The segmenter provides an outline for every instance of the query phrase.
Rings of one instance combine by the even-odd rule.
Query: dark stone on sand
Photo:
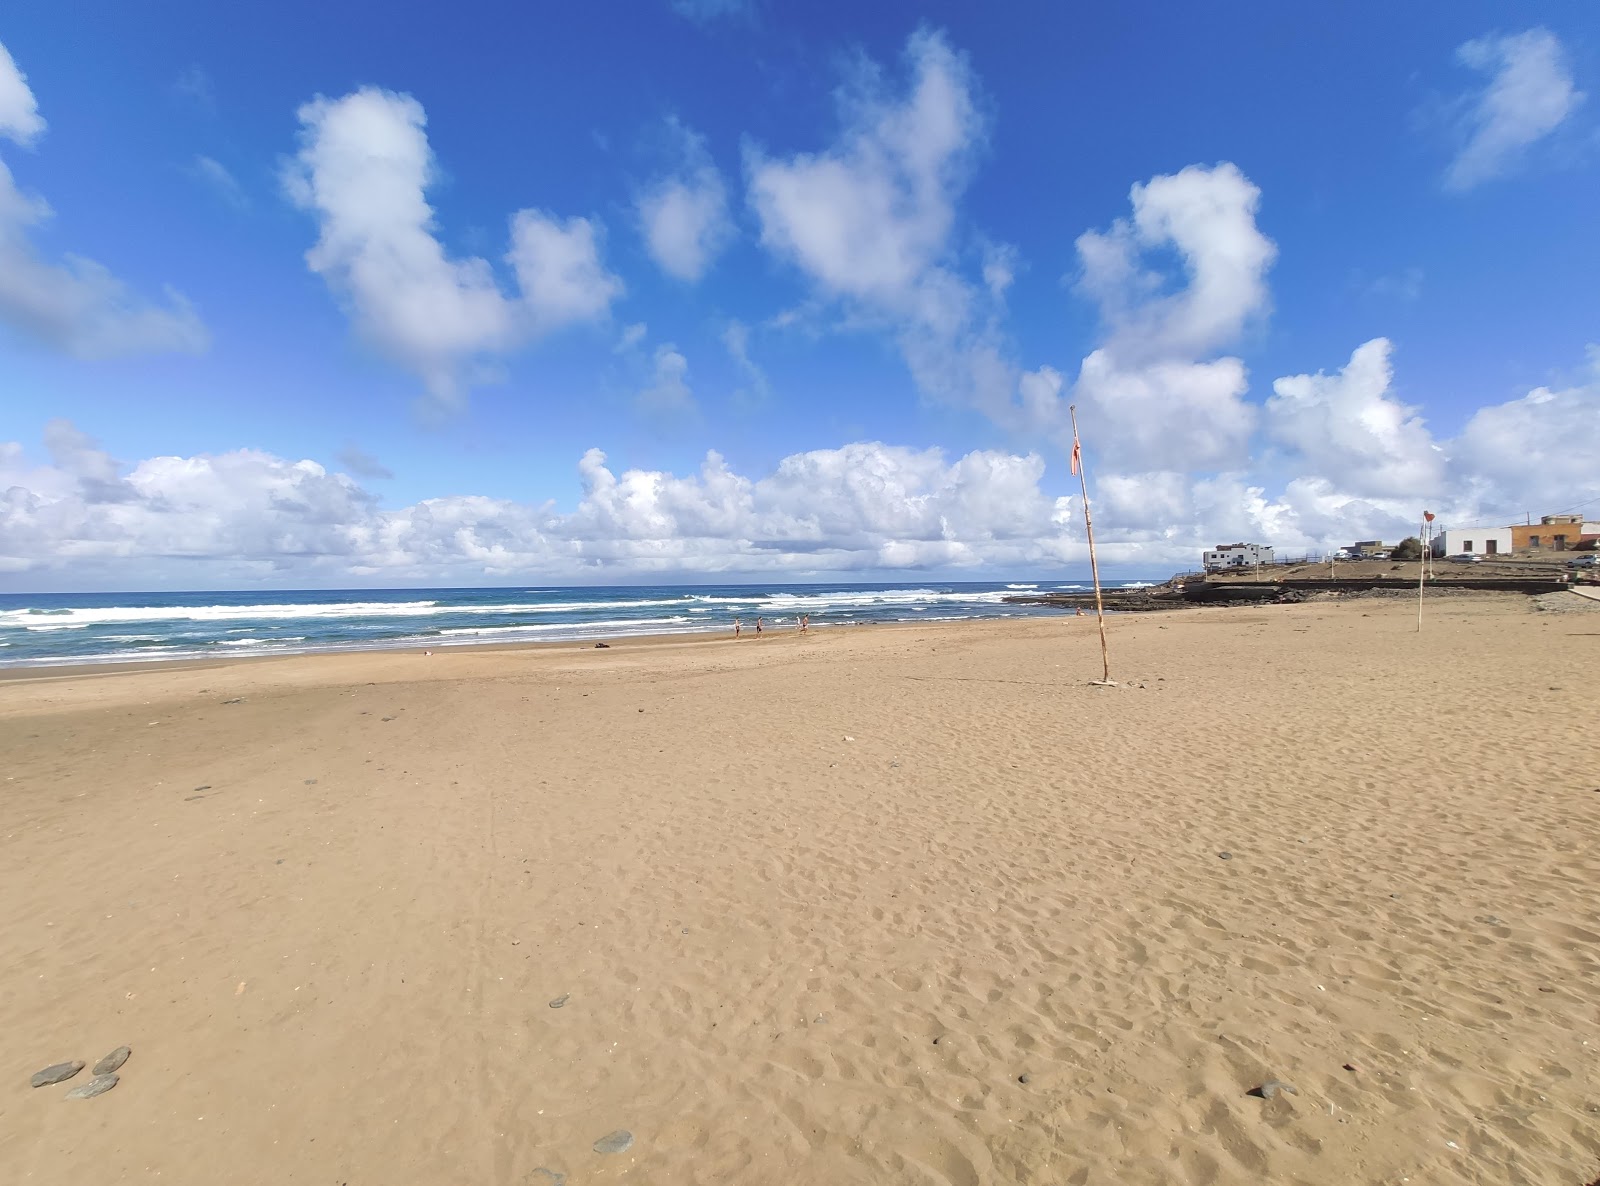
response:
[[[223,700],[221,704],[230,705],[243,703],[243,698],[240,697]]]
[[[1031,1081],[1031,1075],[1027,1073],[1024,1073],[1018,1076],[1018,1083],[1026,1085]]]
[[[319,780],[312,778],[303,780],[303,784],[309,786],[316,785]]]
[[[569,1001],[570,994],[563,994],[549,1002],[549,1007],[553,1009],[560,1009]]]
[[[30,1081],[32,1087],[37,1088],[56,1084],[70,1079],[83,1069],[86,1064],[80,1060],[51,1065],[33,1074]]]
[[[593,1147],[597,1153],[606,1154],[619,1153],[625,1151],[633,1145],[633,1135],[626,1130],[617,1130],[597,1140]]]
[[[131,1055],[131,1049],[126,1046],[120,1046],[109,1053],[96,1063],[92,1069],[92,1074],[96,1076],[107,1075],[120,1069]]]
[[[1359,1069],[1352,1063],[1344,1063],[1342,1068],[1348,1072],[1355,1072]]]
[[[93,1098],[110,1090],[118,1084],[120,1078],[115,1074],[102,1074],[82,1085],[73,1089],[66,1094],[65,1099],[86,1099]]]
[[[1231,852],[1223,851],[1218,853],[1219,858],[1223,860],[1231,860],[1232,856]]]
[[[194,788],[194,792],[199,793],[211,790],[212,788],[210,784],[205,784]]]
[[[595,649],[610,649],[610,644],[599,642],[595,643]]]
[[[1292,1095],[1298,1095],[1298,1089],[1291,1083],[1275,1080],[1269,1080],[1257,1087],[1250,1090],[1248,1095],[1267,1100],[1271,1100],[1281,1093],[1286,1093]]]
[[[542,1167],[536,1167],[532,1172],[528,1186],[564,1186],[566,1179],[565,1174]]]

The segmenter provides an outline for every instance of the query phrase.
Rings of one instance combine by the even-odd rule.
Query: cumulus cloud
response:
[[[1241,359],[1216,356],[1270,307],[1266,276],[1276,256],[1276,247],[1257,227],[1255,217],[1261,191],[1230,162],[1213,167],[1192,166],[1131,188],[1132,218],[1117,220],[1108,231],[1088,231],[1076,240],[1081,270],[1077,288],[1099,305],[1105,335],[1101,345],[1083,360],[1075,389],[1100,448],[1114,466],[1198,471],[1227,469],[1242,464],[1257,419],[1254,407],[1245,400],[1249,380]],[[1181,279],[1159,270],[1158,261],[1174,255],[1183,271]]]
[[[1512,519],[1520,511],[1558,511],[1600,496],[1600,373],[1600,344],[1588,347],[1588,374],[1572,386],[1536,388],[1520,398],[1478,410],[1449,448],[1461,478],[1470,487],[1474,502]]]
[[[356,577],[403,582],[509,578],[569,580],[693,573],[807,574],[1055,565],[1082,550],[1070,537],[1071,507],[1039,490],[1045,464],[1038,456],[979,450],[952,460],[940,452],[865,442],[788,456],[764,477],[741,476],[713,451],[694,474],[612,469],[597,448],[579,460],[582,495],[573,511],[471,495],[431,499],[389,510],[350,476],[254,450],[188,457],[155,457],[121,468],[71,426],[55,429],[51,464],[30,465],[20,444],[0,445],[0,567],[65,584],[115,584],[136,579],[192,587],[211,581],[271,576],[317,583]],[[85,475],[127,486],[115,499],[100,498],[82,483]]]
[[[1466,140],[1445,174],[1447,188],[1465,190],[1510,171],[1527,147],[1554,132],[1586,97],[1576,89],[1563,45],[1548,29],[1536,28],[1514,35],[1494,34],[1464,43],[1456,52],[1462,64],[1490,76],[1482,89],[1463,98],[1469,107],[1461,128]]]
[[[68,254],[58,264],[42,260],[30,239],[31,232],[51,216],[50,206],[41,198],[21,192],[7,166],[0,161],[0,322],[28,337],[77,357],[94,358],[141,352],[199,352],[207,346],[207,333],[185,298],[168,288],[164,305],[148,303],[98,262]],[[27,147],[41,135],[46,126],[27,81],[4,46],[0,44],[0,136]]]
[[[672,118],[668,127],[680,159],[675,171],[655,179],[636,199],[636,210],[650,255],[665,272],[691,284],[701,278],[733,236],[723,179],[708,154],[703,139]]]
[[[1273,543],[1285,551],[1319,550],[1361,538],[1393,538],[1415,533],[1422,510],[1433,510],[1446,525],[1519,521],[1525,513],[1552,513],[1600,498],[1600,470],[1591,462],[1600,446],[1600,347],[1590,347],[1589,373],[1574,384],[1536,388],[1523,396],[1479,409],[1455,438],[1435,438],[1413,408],[1394,397],[1391,343],[1378,338],[1359,346],[1341,371],[1280,377],[1265,408],[1267,434],[1285,451],[1281,457],[1258,459],[1256,467],[1200,476],[1177,469],[1099,473],[1094,489],[1097,537],[1105,536],[1112,563],[1165,559],[1192,564],[1196,549],[1228,539],[1251,538]],[[1295,475],[1276,483],[1260,470]]]
[[[934,400],[976,408],[1005,427],[1021,430],[1059,429],[1061,408],[1051,408],[1054,424],[1034,424],[1018,396],[1022,373],[999,326],[1000,299],[1018,262],[1014,253],[989,252],[981,285],[960,271],[957,205],[988,136],[970,66],[938,33],[923,30],[907,40],[904,88],[890,87],[879,68],[865,63],[838,93],[841,129],[833,143],[819,151],[778,158],[753,145],[746,149],[747,199],[760,224],[762,246],[809,278],[820,300],[841,304],[852,324],[891,332],[920,390]]]
[[[622,290],[621,281],[602,266],[598,225],[582,217],[563,218],[529,208],[512,215],[507,263],[516,277],[518,294],[507,296],[488,261],[478,257],[452,258],[436,236],[435,215],[424,194],[436,177],[436,164],[425,133],[425,110],[412,96],[366,87],[340,99],[318,98],[300,108],[301,148],[284,173],[290,198],[317,217],[321,237],[306,259],[346,306],[360,333],[373,347],[419,375],[438,409],[459,408],[467,382],[483,375],[483,364],[557,328],[602,317]]]
[[[1265,408],[1269,434],[1295,451],[1297,468],[1304,475],[1337,479],[1346,486],[1375,497],[1416,496],[1439,492],[1444,483],[1444,456],[1415,409],[1392,398],[1391,342],[1379,337],[1360,346],[1338,374],[1304,374],[1277,379]]]

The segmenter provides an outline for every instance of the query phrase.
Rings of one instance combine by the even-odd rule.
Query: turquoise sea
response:
[[[641,635],[730,631],[735,616],[751,624],[758,615],[776,629],[791,626],[797,614],[810,614],[813,629],[839,624],[933,621],[1059,613],[1054,610],[1005,604],[1004,597],[1021,593],[1084,590],[1084,583],[1040,581],[993,583],[659,585],[655,586],[164,593],[0,594],[0,666],[29,666],[407,647],[543,641],[602,641]],[[1122,580],[1106,587],[1134,586],[1151,582]]]

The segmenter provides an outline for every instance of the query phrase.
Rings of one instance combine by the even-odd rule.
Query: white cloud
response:
[[[1600,371],[1600,345],[1589,346],[1589,373],[1582,381],[1560,388],[1540,387],[1517,399],[1478,410],[1449,448],[1460,480],[1471,489],[1474,502],[1513,521],[1523,512],[1550,513],[1600,498]]]
[[[1493,34],[1462,44],[1456,52],[1460,62],[1491,77],[1483,89],[1466,97],[1471,106],[1462,126],[1466,141],[1446,172],[1446,187],[1463,190],[1508,172],[1525,148],[1553,132],[1584,101],[1585,95],[1576,89],[1561,41],[1543,27],[1512,35]]]
[[[22,73],[4,45],[0,43],[0,136],[5,136],[26,147],[45,130],[45,122],[38,112],[36,99],[26,81],[26,75]]]
[[[29,238],[32,231],[51,216],[50,206],[41,198],[22,193],[6,165],[0,161],[0,322],[56,349],[87,359],[151,351],[201,352],[207,344],[206,331],[184,297],[169,289],[163,306],[145,302],[101,264],[69,253],[58,265],[41,260]],[[0,44],[0,136],[27,146],[45,129],[33,95],[9,53]]]
[[[1059,430],[1061,408],[1051,408],[1052,421],[1036,424],[1019,398],[1021,372],[1000,329],[1001,297],[1018,262],[1014,253],[990,249],[981,286],[958,268],[957,205],[987,136],[970,67],[937,32],[920,31],[908,40],[905,55],[908,79],[900,93],[886,86],[880,71],[866,63],[838,94],[842,128],[836,140],[822,151],[780,158],[747,146],[748,200],[760,224],[762,245],[776,257],[797,267],[813,284],[820,299],[841,304],[851,324],[891,332],[921,392],[936,401],[973,407],[1007,428],[1035,431]]]
[[[1346,367],[1335,375],[1307,374],[1277,378],[1265,409],[1269,434],[1296,450],[1295,469],[1305,476],[1333,479],[1367,496],[1385,498],[1439,494],[1444,486],[1444,456],[1414,409],[1391,398],[1391,342],[1380,337],[1363,344],[1353,353]]]
[[[1080,547],[1068,538],[1070,506],[1039,491],[1045,463],[1038,457],[980,450],[950,461],[943,453],[865,442],[789,456],[764,478],[739,475],[714,451],[695,474],[610,469],[602,452],[590,450],[578,465],[583,492],[573,512],[471,495],[432,499],[389,511],[349,476],[253,450],[199,456],[150,458],[124,470],[68,424],[56,428],[56,464],[29,466],[20,445],[0,445],[0,566],[59,584],[118,586],[134,581],[202,588],[209,582],[260,578],[330,584],[351,577],[399,582],[528,576],[542,581],[693,573],[812,574],[939,568],[1005,568],[1058,564]],[[113,500],[83,485],[83,474],[126,487]]]
[[[1081,267],[1079,289],[1098,303],[1106,332],[1102,344],[1083,360],[1074,395],[1085,403],[1085,430],[1093,429],[1097,448],[1114,467],[1151,466],[1165,470],[1217,470],[1242,465],[1256,420],[1255,408],[1244,400],[1249,385],[1244,364],[1236,357],[1214,357],[1270,308],[1266,277],[1277,247],[1255,225],[1260,191],[1231,163],[1210,167],[1194,166],[1131,188],[1132,219],[1118,219],[1108,232],[1088,231],[1076,241]],[[1183,284],[1153,268],[1165,252],[1175,253],[1183,269]]]
[[[337,100],[318,98],[300,108],[301,148],[284,175],[291,198],[318,217],[321,234],[306,260],[344,302],[364,339],[420,377],[438,408],[460,407],[464,384],[481,373],[482,364],[554,329],[603,316],[623,287],[600,261],[597,225],[579,217],[562,220],[541,210],[523,209],[511,218],[511,247],[506,258],[518,281],[519,296],[505,296],[489,262],[477,257],[452,259],[436,236],[434,212],[424,196],[436,173],[422,106],[412,97],[367,87]]]
[[[636,209],[651,257],[665,272],[685,282],[697,282],[731,239],[734,227],[728,212],[725,186],[705,147],[704,140],[672,118],[668,128],[682,158],[676,171],[654,180],[637,198]]]
[[[1398,538],[1415,533],[1422,510],[1433,510],[1446,525],[1521,521],[1525,514],[1553,513],[1600,498],[1600,468],[1592,463],[1600,447],[1600,347],[1590,347],[1590,374],[1570,386],[1538,388],[1521,397],[1479,409],[1454,439],[1435,439],[1413,409],[1393,398],[1389,341],[1379,338],[1360,346],[1340,373],[1281,377],[1266,408],[1267,430],[1290,451],[1276,466],[1262,458],[1257,466],[1296,475],[1274,490],[1266,477],[1239,470],[1201,477],[1179,469],[1097,474],[1093,489],[1097,530],[1113,563],[1193,565],[1198,548],[1243,537],[1271,542],[1285,552],[1318,550],[1364,538]]]
[[[651,383],[637,396],[636,405],[640,411],[654,415],[680,416],[693,413],[697,408],[688,382],[688,362],[673,343],[665,343],[656,349],[653,359],[653,377]]]
[[[226,202],[237,209],[248,208],[249,201],[238,181],[226,167],[211,157],[199,155],[192,162],[189,172],[212,189]]]

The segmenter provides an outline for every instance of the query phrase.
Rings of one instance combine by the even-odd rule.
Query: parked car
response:
[[[1589,568],[1600,568],[1600,554],[1591,553],[1583,556],[1572,558],[1567,561],[1567,567],[1576,569]]]
[[[1479,563],[1483,560],[1479,555],[1468,553],[1462,553],[1448,557],[1448,561],[1460,563]]]

